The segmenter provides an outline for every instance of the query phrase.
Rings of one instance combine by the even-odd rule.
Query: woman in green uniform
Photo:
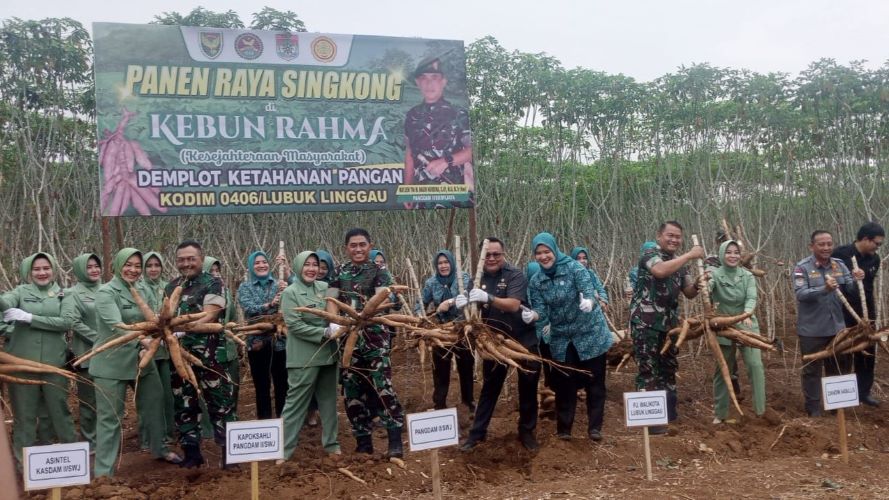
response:
[[[89,370],[96,384],[97,414],[97,446],[94,470],[96,476],[111,476],[121,445],[121,424],[124,414],[126,391],[128,386],[136,386],[136,410],[141,416],[146,428],[151,452],[155,457],[171,463],[180,463],[182,458],[167,449],[164,443],[164,420],[161,383],[154,363],[149,363],[144,369],[139,370],[139,360],[150,339],[131,341],[123,345],[99,353],[92,360]],[[142,271],[142,254],[135,248],[126,248],[119,251],[113,261],[114,278],[99,289],[96,295],[96,308],[98,323],[96,347],[129,332],[115,327],[121,323],[130,324],[146,320],[129,290],[135,287]]]
[[[326,306],[325,296],[328,285],[316,278],[319,274],[319,257],[313,252],[305,251],[296,256],[294,266],[297,277],[284,291],[281,298],[281,306],[287,326],[286,364],[288,372],[288,393],[282,414],[284,421],[284,457],[288,460],[295,451],[300,433],[313,395],[317,399],[322,428],[322,444],[327,453],[339,454],[337,407],[337,382],[339,377],[337,343],[329,339],[336,326],[315,315],[296,312],[295,307],[311,307],[323,311]]]
[[[75,357],[80,357],[92,349],[96,339],[97,321],[95,309],[95,295],[102,283],[101,279],[102,273],[101,260],[96,254],[86,253],[78,256],[72,262],[72,271],[78,283],[65,291],[61,307],[61,315],[70,325],[72,332],[71,349]],[[95,391],[88,372],[89,360],[77,367],[77,373],[82,379],[77,382],[77,392],[79,403],[79,421],[81,436],[90,443],[90,448],[95,451],[96,437]]]
[[[162,305],[164,290],[169,282],[163,277],[164,261],[160,254],[155,252],[147,252],[144,256],[144,272],[137,285],[137,291],[155,312],[159,312]],[[171,386],[171,371],[172,367],[168,350],[163,343],[153,358],[157,369],[161,384],[164,412],[165,437],[168,442],[173,442],[175,438],[174,433],[175,426],[173,405],[174,403]],[[149,448],[145,424],[140,417],[139,422],[139,430],[141,446],[144,450]]]
[[[62,368],[66,361],[67,347],[65,335],[70,325],[61,315],[61,288],[55,283],[58,267],[53,256],[47,253],[35,253],[21,262],[21,275],[27,278],[27,282],[0,296],[0,308],[3,312],[4,321],[13,325],[6,344],[6,352],[16,356]],[[41,403],[46,409],[59,442],[74,442],[76,438],[73,421],[67,403],[69,385],[67,378],[54,374],[15,374],[20,377],[47,381],[44,385],[9,384],[9,396],[14,411],[13,436],[13,445],[16,458],[21,462],[22,448],[36,445],[37,424]]]
[[[716,305],[716,312],[725,315],[734,315],[754,311],[757,301],[757,289],[755,278],[750,271],[740,266],[741,254],[740,247],[737,242],[730,240],[721,244],[719,251],[720,267],[710,269],[710,280],[711,300]],[[748,377],[752,388],[754,413],[760,417],[765,411],[766,401],[764,369],[759,348],[738,346],[748,371]],[[714,424],[724,423],[728,417],[729,403],[729,393],[718,366],[713,377],[713,385],[715,404],[714,411],[715,415]],[[731,340],[721,337],[717,337],[724,357],[732,374],[737,372],[736,348]],[[751,333],[759,333],[758,321],[754,315],[736,326]]]

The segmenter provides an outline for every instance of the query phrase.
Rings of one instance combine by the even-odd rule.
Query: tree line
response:
[[[807,254],[808,234],[817,227],[834,231],[838,242],[851,241],[859,224],[871,218],[888,225],[887,150],[889,143],[889,60],[874,70],[863,61],[816,60],[797,75],[717,67],[706,63],[689,65],[648,82],[587,68],[566,68],[552,55],[508,50],[490,36],[467,44],[467,69],[477,180],[479,237],[495,233],[506,240],[511,259],[520,264],[528,260],[530,237],[541,229],[555,233],[563,246],[588,245],[601,275],[617,291],[642,242],[652,238],[658,221],[677,218],[709,244],[722,219],[741,225],[769,275],[764,284],[781,304],[791,299],[785,287],[787,266]],[[0,288],[17,283],[17,260],[38,249],[55,253],[64,262],[84,251],[101,249],[91,42],[85,27],[68,18],[27,19],[4,19],[0,33],[0,216]],[[294,250],[321,247],[337,250],[346,227],[367,225],[399,275],[405,256],[419,264],[421,274],[431,273],[430,255],[447,244],[448,227],[461,236],[468,232],[466,210],[451,211],[231,215],[124,219],[116,226],[118,243],[169,252],[181,237],[199,237],[215,256],[226,262],[232,278],[243,275],[248,248],[274,249],[281,238]],[[238,28],[246,26],[234,11],[220,13],[198,8],[187,14],[162,12],[151,22]],[[254,14],[249,28],[306,31],[296,13],[265,8]]]

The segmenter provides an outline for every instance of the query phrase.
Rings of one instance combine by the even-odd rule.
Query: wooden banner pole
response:
[[[433,487],[433,495],[436,500],[441,500],[442,498],[440,469],[438,448],[433,448],[431,451],[431,472]]]
[[[842,458],[844,464],[849,464],[849,457],[847,441],[846,421],[845,416],[844,408],[839,408],[837,411],[837,416],[839,431],[839,440]]]

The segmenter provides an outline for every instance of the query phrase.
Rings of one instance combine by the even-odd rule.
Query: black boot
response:
[[[360,436],[356,437],[357,446],[356,447],[356,452],[359,453],[373,454],[374,450],[373,449],[372,435],[367,435],[365,436]]]
[[[240,466],[237,464],[227,464],[227,455],[226,451],[227,449],[225,445],[220,445],[220,470],[230,470],[228,471],[236,470],[240,470]]]
[[[179,466],[187,469],[200,467],[205,461],[200,450],[199,444],[190,444],[182,446],[185,456]]]
[[[387,456],[390,458],[403,458],[402,428],[388,429],[388,449]]]

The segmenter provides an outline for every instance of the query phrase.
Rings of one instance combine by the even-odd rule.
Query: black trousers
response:
[[[257,419],[268,419],[281,416],[284,407],[288,387],[286,361],[286,351],[274,351],[272,342],[264,344],[261,349],[248,351],[248,359],[255,390],[256,408]],[[274,384],[275,412],[273,417],[270,392]]]
[[[606,368],[606,354],[582,362],[574,345],[569,344],[564,365],[575,370],[568,370],[554,367],[551,372],[552,384],[555,394],[555,401],[557,421],[557,432],[570,434],[575,417],[577,402],[577,389],[584,389],[586,396],[586,406],[588,421],[588,431],[594,430],[601,430],[603,419],[606,396],[606,386],[605,382]]]
[[[448,348],[434,347],[432,351],[433,377],[434,388],[432,397],[435,409],[442,409],[447,408],[447,399],[450,383],[451,361],[452,357],[456,359],[461,395],[461,402],[470,407],[474,405],[473,371],[475,359],[471,351],[461,345]]]
[[[876,345],[873,345],[861,352],[854,353],[854,369],[857,376],[857,381],[859,394],[859,398],[869,396],[873,385],[874,379],[876,349]]]
[[[483,383],[473,423],[469,433],[469,439],[478,441],[486,438],[487,430],[508,372],[507,366],[486,359],[483,363]],[[538,410],[537,389],[540,373],[540,364],[535,362],[526,362],[521,365],[531,372],[518,371],[519,415],[518,434],[532,433],[536,427]]]
[[[803,365],[801,372],[801,380],[806,412],[822,411],[822,397],[821,380],[822,376],[832,376],[850,373],[851,364],[851,356],[847,354],[809,362]],[[825,337],[813,337],[799,336],[799,342],[801,355],[817,352],[827,347],[835,336]]]

